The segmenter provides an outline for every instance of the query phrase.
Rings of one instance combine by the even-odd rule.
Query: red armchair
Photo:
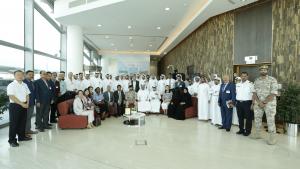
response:
[[[73,99],[59,103],[57,106],[58,110],[58,111],[60,114],[59,118],[58,119],[58,124],[59,128],[64,129],[79,129],[86,128],[88,123],[88,121],[87,116],[83,116],[72,114],[70,114],[70,110],[73,105]]]
[[[192,106],[186,109],[185,112],[185,117],[186,119],[191,118],[197,117],[198,111],[198,101],[197,97],[192,97]]]

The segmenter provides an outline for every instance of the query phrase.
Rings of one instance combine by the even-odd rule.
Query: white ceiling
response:
[[[189,34],[198,27],[210,17],[247,4],[257,0],[246,0],[244,3],[243,0],[100,0],[70,9],[68,9],[68,3],[75,0],[56,0],[54,10],[57,21],[65,25],[78,25],[83,28],[84,36],[90,40],[94,45],[102,51],[109,52],[133,52],[137,53],[150,52],[155,55],[160,55],[170,50],[174,47]],[[133,28],[128,29],[128,25]],[[169,11],[164,10],[168,7]],[[101,27],[97,26],[101,23]]]

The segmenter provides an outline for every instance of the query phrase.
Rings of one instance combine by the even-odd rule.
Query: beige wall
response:
[[[169,73],[166,66],[173,64],[180,72],[187,73],[187,66],[191,65],[195,65],[195,72],[209,74],[213,73],[222,74],[233,74],[233,46],[234,24],[234,10],[210,19],[191,34],[171,51],[160,60],[159,65],[159,73]],[[273,28],[272,53],[272,75],[278,79],[280,83],[293,82],[300,82],[300,0],[273,0],[272,5]],[[251,4],[255,7],[256,4]]]

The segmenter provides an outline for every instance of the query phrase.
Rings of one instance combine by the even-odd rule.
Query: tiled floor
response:
[[[264,140],[252,140],[246,137],[236,135],[237,128],[235,126],[230,133],[219,130],[214,126],[206,122],[201,122],[196,119],[191,119],[183,121],[176,121],[163,116],[154,116],[146,116],[146,126],[139,128],[127,127],[122,124],[122,118],[117,119],[113,118],[104,121],[102,126],[94,129],[72,130],[66,130],[54,129],[34,136],[33,141],[27,142],[22,142],[18,148],[10,148],[7,142],[7,136],[8,128],[0,129],[0,169],[202,169],[285,169],[300,168],[300,138],[290,138],[285,135],[278,135],[278,144],[274,146],[267,146]],[[146,141],[147,144],[141,144]]]

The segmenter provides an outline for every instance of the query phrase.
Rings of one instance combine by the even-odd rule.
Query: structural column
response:
[[[72,72],[77,74],[78,73],[83,71],[83,37],[82,28],[79,26],[71,25],[67,27],[67,72]]]
[[[25,71],[30,70],[34,70],[34,50],[33,52],[34,44],[34,0],[25,0],[24,3],[24,33],[25,31],[24,38],[24,45],[25,49],[24,54],[24,64]]]

